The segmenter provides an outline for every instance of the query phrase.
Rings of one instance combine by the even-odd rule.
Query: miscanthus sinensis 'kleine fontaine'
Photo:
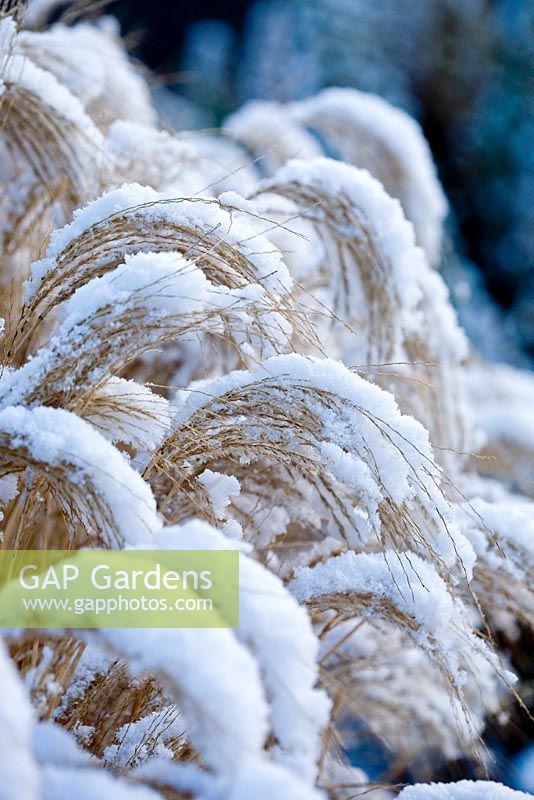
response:
[[[219,133],[170,132],[160,123],[144,75],[129,62],[112,19],[39,29],[39,3],[33,2],[25,21],[5,15],[0,24],[1,335],[0,420],[0,503],[3,548],[100,548],[237,549],[240,554],[240,628],[5,632],[0,647],[0,793],[2,800],[82,798],[236,800],[345,800],[361,790],[378,799],[395,795],[397,788],[372,788],[362,770],[350,766],[344,750],[370,734],[381,740],[396,764],[432,778],[431,755],[445,761],[465,756],[489,764],[481,734],[490,715],[502,722],[515,692],[522,694],[503,647],[532,627],[533,507],[520,469],[534,449],[529,377],[476,362],[456,318],[438,270],[447,205],[419,125],[375,95],[335,88],[294,104],[252,103],[232,115]],[[513,800],[524,795],[483,780],[442,786],[418,784],[401,791],[402,800]],[[468,453],[497,455],[490,467]],[[516,425],[504,412],[514,401]]]

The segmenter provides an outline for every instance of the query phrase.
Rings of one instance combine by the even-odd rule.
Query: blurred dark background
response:
[[[464,256],[462,266],[448,277],[466,318],[462,320],[484,355],[522,363],[534,353],[534,0],[255,0],[161,2],[116,0],[108,9],[119,18],[137,56],[163,77],[166,82],[202,111],[201,124],[218,125],[225,114],[252,97],[286,100],[302,97],[327,85],[351,85],[380,94],[419,118],[430,143],[453,208],[451,232]],[[481,315],[477,310],[486,299],[498,308]]]
[[[104,11],[117,17],[132,53],[158,75],[162,84],[183,100],[178,119],[186,127],[215,127],[230,112],[251,98],[291,101],[332,85],[351,86],[378,93],[418,118],[428,139],[451,204],[448,232],[459,258],[445,260],[443,270],[462,322],[476,348],[484,357],[533,368],[534,352],[534,0],[275,0],[196,0],[105,0],[94,3],[96,15]]]
[[[139,36],[137,53],[142,61],[156,71],[173,72],[179,62],[186,33],[193,24],[200,20],[223,20],[231,25],[237,32],[242,30],[247,9],[251,4],[250,0],[197,0],[193,2],[154,0],[119,0],[108,5],[109,11],[120,19],[125,32],[136,32]]]

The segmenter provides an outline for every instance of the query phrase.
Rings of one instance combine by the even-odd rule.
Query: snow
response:
[[[195,200],[181,197],[172,189],[161,192],[135,184],[125,184],[120,188],[106,193],[83,208],[74,212],[73,221],[52,234],[45,260],[36,263],[30,284],[26,285],[26,304],[34,297],[42,281],[55,267],[55,259],[80,235],[99,223],[110,224],[110,217],[127,212],[147,223],[165,222],[182,226],[189,226],[199,231],[199,239],[210,232],[218,239],[236,247],[249,259],[256,273],[255,278],[268,291],[276,293],[288,291],[291,287],[291,280],[281,254],[261,233],[262,226],[249,215],[245,218],[225,210],[217,201],[208,198]]]
[[[357,597],[363,594],[363,602],[354,610],[361,618],[372,622],[377,616],[394,623],[395,618],[390,608],[383,606],[383,601],[387,601],[416,624],[395,622],[446,674],[455,688],[458,711],[472,739],[478,733],[466,709],[465,698],[474,692],[473,704],[479,703],[484,690],[484,707],[488,707],[495,697],[498,676],[510,686],[517,680],[511,672],[504,670],[494,653],[481,638],[474,634],[468,610],[459,599],[451,595],[448,587],[433,566],[412,553],[344,553],[311,567],[298,569],[288,588],[300,602],[312,602],[323,597],[327,608],[329,596],[338,594]]]
[[[102,58],[102,48],[106,41],[99,40],[101,52],[96,52],[85,46],[90,38],[100,39],[96,27],[85,24],[69,27],[62,24],[57,24],[51,28],[37,32],[21,31],[17,38],[17,49],[42,69],[50,73],[77,98],[84,107],[99,96],[105,79],[106,70]]]
[[[191,763],[172,762],[166,759],[157,757],[138,766],[132,773],[132,777],[162,785],[174,790],[179,793],[189,793],[205,800],[225,800],[221,790],[226,783],[223,779],[203,771]]]
[[[40,800],[71,800],[73,796],[80,800],[93,800],[97,797],[101,800],[161,800],[160,793],[147,787],[136,785],[129,781],[121,780],[102,770],[97,770],[93,768],[81,769],[77,767],[58,767],[44,765],[41,771],[42,789]]]
[[[357,741],[362,726],[388,745],[402,768],[432,751],[452,760],[476,753],[489,714],[499,720],[512,681],[504,652],[492,652],[481,632],[485,621],[508,634],[529,611],[534,533],[533,502],[506,489],[522,487],[534,441],[534,383],[527,373],[465,361],[470,351],[437,267],[447,205],[418,123],[376,96],[350,89],[331,89],[292,104],[254,100],[225,120],[219,134],[161,131],[146,78],[131,64],[112,18],[23,33],[9,16],[0,22],[0,91],[22,114],[40,106],[48,174],[66,174],[71,189],[49,208],[37,190],[37,173],[25,147],[23,125],[9,130],[0,151],[4,195],[0,225],[5,247],[21,233],[21,245],[6,265],[2,283],[24,305],[19,329],[16,309],[3,308],[14,357],[0,372],[0,436],[7,460],[0,473],[0,509],[9,513],[8,529],[17,524],[15,495],[42,475],[68,517],[77,515],[94,546],[238,552],[240,625],[235,629],[98,629],[75,632],[86,649],[69,673],[63,650],[66,632],[49,632],[34,645],[11,632],[22,681],[0,639],[0,795],[7,800],[155,800],[168,792],[204,800],[324,800],[326,792],[342,799],[353,790],[328,784],[366,781],[366,775],[337,761],[339,697]],[[398,795],[403,800],[523,800],[527,795],[487,781],[409,786]],[[120,689],[111,700],[99,757],[88,753],[103,726],[88,713],[94,688],[113,686],[117,670],[133,698],[141,678],[154,677],[155,694],[129,717]],[[500,482],[484,481],[468,470],[459,454],[470,419],[464,419],[459,373],[465,377],[468,412],[495,456]],[[165,528],[159,512],[167,453],[203,517]],[[178,487],[172,498],[180,519],[196,511]],[[54,0],[33,0],[26,19],[34,25]],[[91,198],[90,175],[103,194],[70,214],[76,194]],[[292,34],[281,11],[270,42]],[[150,390],[164,385],[186,387],[169,401]],[[179,445],[198,432],[200,446],[189,459]],[[184,763],[175,742],[191,748],[193,761]],[[153,490],[138,473],[149,463]],[[336,152],[351,165],[320,156]]]
[[[188,139],[195,146],[208,174],[208,179],[198,194],[207,192],[217,194],[229,190],[236,191],[245,196],[254,191],[259,174],[255,164],[250,162],[250,157],[237,143],[227,136],[215,135],[203,130],[190,132]]]
[[[240,492],[240,485],[238,480],[233,476],[225,475],[205,469],[197,479],[204,487],[207,491],[209,496],[214,515],[218,519],[225,519],[228,507],[232,501],[232,497],[238,496]]]
[[[321,148],[313,136],[294,122],[283,104],[256,100],[249,102],[225,119],[222,127],[243,144],[255,157],[256,162],[262,172],[270,174],[279,166],[292,158],[313,158],[321,154]]]
[[[404,112],[375,95],[352,89],[329,88],[308,99],[292,105],[292,114],[294,119],[311,126],[315,126],[328,137],[328,126],[323,130],[323,120],[338,120],[365,133],[385,147],[398,161],[398,167],[402,175],[403,203],[407,217],[414,223],[419,241],[427,253],[430,263],[434,265],[439,261],[442,235],[442,224],[447,212],[447,202],[438,180],[428,145],[417,122]]]
[[[141,73],[130,64],[120,38],[116,20],[110,17],[104,17],[95,24],[84,22],[71,26],[57,24],[47,30],[36,32],[20,32],[17,41],[17,48],[45,70],[51,73],[74,95],[79,99],[89,113],[93,112],[100,125],[105,125],[109,118],[132,119],[143,119],[148,123],[157,121],[152,105],[148,85]]]
[[[220,800],[248,800],[252,797],[256,800],[271,800],[275,798],[291,798],[291,800],[324,800],[324,794],[275,764],[251,758],[245,762],[235,777],[230,783],[222,796]]]
[[[80,101],[49,72],[38,67],[27,57],[13,53],[7,59],[3,70],[2,79],[6,85],[25,90],[34,95],[43,103],[74,126],[83,136],[86,142],[94,146],[95,150],[102,152],[104,143],[103,137],[85,111]]]
[[[163,190],[172,187],[176,195],[193,196],[211,183],[209,166],[190,140],[168,133],[138,122],[117,120],[109,127],[107,143],[108,150],[115,163],[119,178],[126,180],[133,180],[158,190]]]
[[[17,34],[17,30],[15,22],[13,18],[8,15],[0,20],[0,63],[1,71],[0,75],[2,76],[11,56]],[[2,82],[2,92],[3,90],[3,80]]]
[[[175,315],[199,312],[205,308],[205,298],[209,288],[209,283],[200,269],[196,268],[178,253],[149,253],[125,256],[124,263],[112,272],[92,280],[77,290],[63,309],[62,330],[71,330],[107,306],[114,306],[117,311],[129,305],[141,293],[146,304],[148,314]]]
[[[15,668],[8,655],[4,642],[0,639],[0,773],[2,777],[2,786],[1,790],[2,800],[18,800],[22,797],[26,800],[40,800],[40,781],[37,766],[31,750],[31,741],[33,722],[33,714],[29,699],[25,694]]]
[[[328,158],[321,157],[310,160],[297,159],[288,161],[270,178],[260,183],[260,190],[265,191],[280,184],[294,182],[309,187],[315,186],[336,197],[344,194],[355,209],[361,209],[376,233],[380,243],[380,249],[391,263],[393,277],[402,307],[408,311],[416,306],[422,295],[417,285],[417,275],[423,255],[415,250],[415,238],[412,225],[405,219],[399,201],[389,196],[380,183],[368,171]]]
[[[534,562],[534,503],[527,498],[509,493],[503,497],[493,500],[487,500],[481,497],[473,496],[463,510],[466,519],[462,522],[462,528],[478,555],[484,558],[484,562],[498,571],[504,570],[520,581],[527,579]],[[498,542],[499,551],[491,542],[494,538]],[[501,552],[505,554],[504,560]]]
[[[379,613],[381,598],[392,602],[395,607],[415,621],[417,628],[413,635],[418,644],[427,650],[444,649],[456,678],[459,674],[456,661],[462,639],[455,634],[454,629],[466,626],[462,621],[462,609],[454,603],[445,583],[434,568],[412,553],[395,554],[361,553],[348,552],[331,558],[310,568],[298,569],[294,578],[289,585],[290,590],[300,602],[309,602],[317,598],[338,594],[371,595],[369,609],[358,610],[364,618]]]
[[[430,458],[431,453],[427,433],[422,426],[412,418],[401,415],[392,395],[369,383],[333,359],[321,359],[291,354],[278,356],[268,359],[256,371],[235,371],[226,376],[195,384],[190,392],[185,391],[177,398],[185,404],[178,418],[190,414],[212,398],[218,397],[236,388],[242,388],[253,382],[279,380],[282,393],[287,386],[300,384],[328,392],[349,402],[352,406],[366,410],[376,418],[385,420],[412,444],[407,449],[419,449]],[[377,462],[381,477],[392,497],[399,503],[409,495],[408,472],[401,455],[397,455],[384,445],[380,435],[369,421],[358,419],[359,433],[355,424],[352,429],[344,430],[339,417],[324,414],[324,439],[330,436],[341,441],[351,435],[369,436],[372,449],[376,451]],[[339,468],[343,471],[343,462]]]
[[[439,273],[426,269],[421,269],[418,274],[418,278],[424,297],[423,305],[426,311],[427,321],[424,331],[424,338],[430,345],[430,351],[441,361],[446,365],[448,360],[457,363],[462,363],[468,357],[470,350],[469,343],[465,333],[459,324],[456,312],[450,301],[449,291],[444,281]]]
[[[126,443],[137,449],[152,451],[161,443],[170,428],[171,413],[168,401],[135,381],[112,377],[94,393],[93,399],[94,411],[84,417],[110,441]]]
[[[359,617],[341,622],[321,638],[321,656],[328,672],[344,667],[350,680],[345,682],[349,694],[347,703],[354,697],[358,702],[357,716],[382,740],[403,759],[410,760],[421,753],[421,735],[425,740],[425,750],[439,749],[447,760],[456,760],[465,750],[466,746],[477,744],[485,726],[484,715],[489,707],[499,708],[499,692],[492,666],[477,661],[477,675],[467,676],[463,689],[469,700],[469,717],[467,721],[460,699],[451,695],[448,684],[436,681],[435,664],[427,651],[409,640],[401,628],[373,616],[366,621]],[[406,726],[406,718],[411,720],[410,726]]]
[[[173,760],[173,751],[165,743],[174,738],[178,738],[184,734],[185,724],[176,706],[165,706],[160,709],[146,715],[134,722],[130,722],[119,728],[115,736],[115,743],[106,747],[103,754],[104,763],[115,769],[131,768],[149,759],[156,758]]]
[[[14,498],[18,491],[18,483],[16,475],[4,475],[0,480],[0,505],[4,506]]]
[[[29,0],[25,10],[24,19],[24,23],[29,27],[42,25],[46,20],[47,16],[57,7],[65,4],[65,0]],[[66,0],[66,3],[73,2],[73,0]]]
[[[514,790],[501,784],[487,781],[475,781],[466,780],[453,783],[442,784],[438,783],[410,786],[403,789],[399,795],[399,800],[528,800],[533,796],[523,792]]]
[[[153,760],[135,771],[134,776],[152,780],[170,787],[180,793],[189,793],[203,800],[251,800],[272,800],[273,797],[294,800],[325,800],[325,795],[320,791],[304,783],[291,773],[264,759],[252,757],[245,761],[235,773],[230,776],[215,776],[200,771],[192,764],[175,763],[159,760]]]
[[[62,727],[50,721],[36,723],[33,728],[33,752],[38,763],[53,766],[96,766],[97,762],[90,754],[80,749],[71,735]]]
[[[174,133],[159,129],[138,121],[118,119],[109,126],[107,140],[107,149],[115,164],[114,184],[118,186],[126,180],[148,186],[160,191],[172,189],[176,197],[216,197],[219,193],[229,189],[245,194],[254,190],[258,179],[255,170],[237,144],[220,136],[210,136],[205,133],[185,132]],[[169,90],[164,89],[174,100],[184,100]]]
[[[167,168],[172,169],[172,160],[187,161],[193,160],[198,154],[191,142],[138,121],[120,120],[112,123],[108,132],[108,147],[117,160],[122,160],[126,163],[133,162],[136,158],[141,160],[147,149],[150,148],[150,155],[167,161]]]
[[[96,647],[89,644],[84,649],[74,671],[72,679],[54,713],[54,717],[60,718],[71,702],[82,699],[88,689],[96,678],[106,675],[110,670],[113,660],[109,655],[104,653]]]
[[[466,357],[468,349],[465,336],[459,327],[448,297],[448,292],[440,276],[429,268],[425,254],[416,244],[413,226],[405,217],[399,201],[389,196],[380,183],[366,170],[326,158],[316,158],[309,160],[291,160],[259,185],[260,198],[268,209],[273,205],[269,192],[276,193],[279,189],[292,184],[316,191],[323,201],[300,210],[304,218],[322,223],[329,196],[335,199],[347,198],[353,209],[355,218],[353,230],[347,229],[345,218],[336,221],[337,233],[343,241],[349,242],[351,235],[357,242],[364,236],[361,219],[363,214],[363,226],[370,231],[386,264],[386,275],[381,275],[376,271],[375,280],[381,284],[383,295],[382,301],[389,304],[388,334],[396,339],[392,359],[407,360],[402,346],[406,339],[418,333],[432,344],[432,353],[436,358],[460,360]],[[361,325],[360,317],[369,300],[357,296],[362,293],[352,283],[355,277],[327,275],[331,296],[327,305],[337,314],[341,313],[334,298],[347,295],[344,299],[353,318]],[[311,257],[310,262],[311,275],[308,280],[317,276],[317,266]],[[317,243],[310,242],[310,249],[317,253]],[[285,216],[292,218],[289,207]],[[332,264],[326,264],[327,270],[332,270]],[[387,280],[392,280],[392,286],[388,288]]]
[[[321,735],[328,721],[330,702],[323,691],[314,688],[319,676],[316,663],[318,644],[305,610],[297,604],[278,578],[267,569],[241,553],[239,591],[240,624],[236,632],[239,639],[248,646],[258,660],[270,704],[270,717],[272,729],[278,743],[273,754],[275,760],[291,769],[310,782],[314,781],[321,745]],[[164,529],[155,542],[156,546],[166,549],[208,549],[222,550],[239,548],[239,543],[228,540],[218,531],[198,520],[183,525]]]
[[[0,433],[7,438],[12,449],[23,448],[27,453],[27,462],[59,469],[76,490],[84,495],[92,486],[93,496],[99,497],[109,510],[113,521],[111,530],[105,515],[98,515],[104,534],[113,542],[116,529],[122,541],[132,544],[150,542],[152,535],[162,526],[156,511],[156,504],[149,487],[129,465],[124,456],[107,441],[90,425],[75,415],[62,409],[42,407],[29,408],[9,406],[0,410]],[[97,507],[92,508],[92,496],[85,497],[91,511],[97,512]]]
[[[474,362],[468,365],[464,373],[464,380],[466,385],[468,400],[475,424],[479,426],[490,444],[502,441],[534,450],[534,378],[531,373],[513,368],[504,364],[486,364]]]
[[[269,358],[256,371],[237,371],[223,377],[194,384],[189,391],[180,392],[175,403],[178,410],[175,425],[183,424],[197,409],[237,388],[246,393],[248,386],[262,381],[277,384],[269,389],[281,407],[291,413],[288,392],[297,397],[300,390],[312,389],[333,394],[336,399],[335,409],[322,407],[320,400],[307,395],[305,404],[320,417],[322,428],[318,437],[317,445],[334,475],[354,492],[359,487],[358,495],[369,518],[368,537],[379,530],[378,505],[387,498],[399,505],[416,496],[424,506],[428,515],[424,526],[429,531],[429,520],[434,519],[433,545],[447,563],[454,564],[460,552],[465,569],[470,572],[474,558],[472,549],[455,525],[451,508],[438,490],[439,474],[433,466],[433,457],[426,430],[414,418],[401,414],[392,395],[367,381],[332,359],[320,359],[291,354]],[[355,545],[362,534],[361,529],[355,537]]]
[[[153,628],[149,629],[102,629],[94,633],[86,633],[86,639],[99,644],[105,650],[127,659],[129,667],[135,674],[155,674],[159,676],[183,712],[191,742],[198,751],[206,765],[224,774],[234,771],[241,760],[261,753],[267,732],[268,710],[257,665],[250,653],[236,638],[232,629]]]
[[[0,384],[1,404],[19,404],[38,390],[41,397],[43,386],[50,393],[51,385],[48,376],[68,360],[72,360],[72,371],[61,376],[57,391],[68,392],[72,387],[86,391],[111,377],[112,372],[121,368],[127,360],[171,338],[178,338],[182,332],[199,327],[201,318],[206,328],[217,330],[218,320],[227,313],[236,319],[236,334],[247,337],[247,328],[243,329],[243,322],[249,320],[246,308],[263,297],[263,289],[257,283],[234,289],[211,284],[200,269],[175,252],[145,253],[141,252],[134,255],[126,255],[123,263],[110,272],[91,280],[76,290],[61,307],[61,324],[47,345],[43,347],[17,371],[4,376]],[[119,323],[128,313],[134,319],[142,314],[147,325],[139,325],[135,336],[125,336]],[[95,351],[95,342],[105,341],[108,346],[100,352]],[[287,331],[275,328],[274,333],[283,336]]]

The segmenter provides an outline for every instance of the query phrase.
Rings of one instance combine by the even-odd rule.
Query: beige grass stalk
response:
[[[380,245],[371,220],[341,193],[334,194],[316,186],[312,187],[293,181],[283,184],[268,182],[267,194],[276,194],[289,200],[295,205],[295,213],[312,222],[325,248],[326,259],[307,287],[310,292],[328,285],[333,291],[334,306],[330,311],[349,324],[357,324],[358,312],[355,304],[354,289],[355,280],[362,285],[369,322],[367,357],[369,363],[379,363],[391,360],[394,346],[394,336],[399,326],[400,302],[393,283],[390,264]]]
[[[55,112],[33,93],[13,83],[6,82],[7,91],[2,95],[0,109],[2,120],[2,133],[13,153],[21,157],[32,168],[40,185],[47,186],[56,182],[58,174],[62,176],[63,186],[62,200],[68,209],[73,209],[105,184],[99,180],[98,164],[103,161],[103,153],[97,150],[95,144],[84,131],[77,129],[74,123]],[[89,173],[88,169],[90,162],[96,170]]]
[[[46,275],[32,298],[23,308],[20,321],[6,349],[6,358],[20,361],[20,355],[25,353],[42,321],[60,304],[68,299],[77,289],[92,279],[108,273],[121,263],[126,255],[144,252],[179,252],[199,267],[213,284],[231,288],[238,288],[257,282],[257,274],[249,259],[239,248],[225,241],[224,232],[217,228],[207,231],[186,223],[181,225],[144,219],[143,213],[156,204],[146,204],[111,216],[92,226],[77,237],[57,256],[54,269]],[[265,306],[293,320],[289,304],[267,293]],[[182,202],[193,202],[186,197],[161,201],[162,205],[178,205]],[[216,200],[202,199],[194,202],[219,204]]]
[[[335,395],[298,381],[283,383],[263,379],[209,400],[173,432],[155,453],[144,473],[156,496],[159,510],[169,524],[200,514],[215,523],[205,491],[197,479],[206,468],[238,477],[242,491],[231,507],[253,543],[260,535],[260,528],[275,508],[284,508],[291,521],[290,527],[271,542],[279,555],[321,541],[330,525],[344,544],[354,537],[353,504],[366,511],[366,497],[355,495],[330,473],[320,452],[323,426],[319,413],[347,413],[371,420],[383,437],[384,445],[396,452],[392,431],[381,421],[362,408],[346,403],[342,410]],[[357,454],[367,464],[385,494],[379,512],[381,522],[379,535],[381,546],[402,550],[421,547],[442,566],[432,538],[446,530],[446,521],[434,509],[426,488],[421,491],[427,505],[415,498],[411,504],[397,504],[389,494],[381,479],[371,452],[365,443]],[[291,394],[291,404],[286,403],[286,392]],[[420,479],[415,473],[413,479],[416,485]]]
[[[321,309],[320,316],[331,315],[331,328],[347,338],[347,331],[366,342],[366,362],[355,366],[361,368],[362,374],[393,393],[404,411],[413,415],[426,425],[436,445],[461,450],[465,443],[465,423],[455,364],[449,364],[432,349],[430,334],[444,326],[424,296],[419,306],[420,328],[407,334],[403,327],[403,306],[396,289],[392,264],[380,241],[374,222],[341,192],[333,192],[316,184],[312,186],[296,181],[277,183],[275,178],[253,196],[261,198],[268,208],[270,195],[274,194],[289,200],[295,208],[295,213],[312,224],[324,248],[324,260],[302,285],[304,292],[300,302],[327,287],[332,297],[332,307]],[[400,359],[396,351],[401,341],[405,356]],[[361,290],[363,298],[357,297]]]
[[[121,537],[115,526],[112,510],[106,505],[91,479],[89,470],[82,476],[66,455],[62,463],[52,466],[45,460],[39,460],[24,446],[18,443],[16,438],[1,432],[0,437],[0,458],[2,462],[1,474],[18,475],[22,482],[25,470],[30,470],[33,476],[33,484],[12,501],[5,513],[1,549],[32,549],[77,548],[91,541],[107,546],[120,543]],[[102,533],[106,531],[113,532],[111,541]]]

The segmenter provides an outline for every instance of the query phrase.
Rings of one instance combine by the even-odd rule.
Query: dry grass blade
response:
[[[11,502],[4,514],[2,548],[11,549],[23,549],[60,547],[75,548],[92,541],[115,545],[122,540],[115,527],[111,510],[102,502],[99,492],[88,477],[81,483],[78,476],[73,480],[70,475],[73,466],[67,463],[52,469],[46,461],[38,462],[24,447],[15,447],[7,435],[1,435],[0,440],[0,456],[4,474],[23,476],[26,470],[31,469],[35,477],[33,486],[29,489],[24,489],[21,495]],[[115,531],[115,538],[108,539],[105,531]]]
[[[277,313],[268,307],[262,321],[262,298],[255,292],[249,297],[248,289],[234,291],[210,284],[199,269],[176,253],[137,253],[116,269],[81,287],[65,306],[65,319],[47,345],[43,346],[34,357],[6,380],[3,396],[3,403],[41,404],[68,408],[83,414],[85,404],[103,383],[123,370],[127,364],[144,353],[172,340],[211,333],[224,339],[228,346],[236,351],[241,341],[257,339],[260,344],[271,335],[276,341],[284,332]]]
[[[429,267],[422,249],[416,246],[412,226],[403,215],[398,203],[386,194],[378,182],[364,171],[323,158],[309,162],[293,161],[261,185],[255,196],[273,215],[281,197],[297,215],[310,224],[324,251],[318,263],[299,279],[304,289],[313,297],[317,294],[332,316],[331,323],[318,319],[323,338],[334,342],[333,356],[341,358],[345,363],[366,365],[366,373],[398,398],[403,410],[421,420],[430,431],[434,442],[461,451],[465,446],[461,401],[456,370],[468,351],[465,338],[458,326],[443,280]]]
[[[328,153],[335,153],[337,158],[366,169],[380,180],[390,195],[399,199],[408,218],[413,222],[419,243],[425,250],[431,265],[436,266],[440,259],[443,221],[447,212],[447,202],[437,177],[430,150],[419,126],[411,117],[375,95],[351,89],[326,89],[315,97],[292,106],[291,111],[293,118],[320,135],[322,141],[327,143]]]
[[[179,253],[198,266],[213,285],[231,289],[241,289],[251,284],[259,284],[265,291],[266,314],[269,306],[283,316],[291,318],[289,305],[268,289],[270,284],[276,285],[276,268],[281,270],[279,289],[284,292],[284,268],[275,247],[258,237],[257,250],[252,245],[240,245],[240,225],[234,226],[232,215],[216,201],[179,198],[162,198],[116,212],[70,236],[66,233],[67,243],[45,263],[46,268],[40,280],[34,280],[17,329],[7,350],[7,357],[12,358],[17,350],[24,351],[38,327],[54,308],[63,303],[91,279],[105,275],[123,262],[126,256],[141,253]],[[257,266],[272,253],[272,272],[263,277]],[[145,194],[158,198],[157,193],[146,190]]]
[[[155,493],[161,513],[170,523],[200,513],[215,521],[200,478],[205,469],[236,476],[242,489],[231,508],[247,532],[246,536],[264,548],[276,543],[277,553],[283,540],[288,550],[333,535],[350,547],[361,547],[372,534],[378,536],[383,545],[397,549],[420,548],[443,566],[442,548],[450,549],[447,506],[438,489],[439,470],[432,475],[432,464],[394,428],[403,424],[401,415],[388,422],[380,419],[361,395],[359,400],[340,397],[322,385],[318,363],[295,357],[266,362],[261,380],[250,373],[237,373],[239,386],[222,391],[208,384],[190,395],[193,407],[183,413],[182,421],[158,450],[144,473]],[[380,461],[387,452],[390,465],[394,463],[413,489],[410,503],[394,495]],[[312,381],[283,371],[283,367],[312,368],[316,364]],[[370,385],[345,370],[344,375],[365,392]],[[326,374],[334,373],[333,361],[321,364]],[[376,488],[369,493],[371,482]]]
[[[20,493],[11,501],[6,512],[2,547],[9,549],[30,549],[79,547],[91,542],[106,546],[122,546],[127,541],[147,542],[152,532],[160,527],[152,496],[146,485],[118,451],[86,423],[74,415],[61,409],[10,407],[0,412],[0,444],[1,474],[18,476]]]
[[[333,306],[330,310],[337,316],[358,327],[358,315],[364,307],[368,317],[368,341],[366,358],[371,363],[391,361],[395,354],[395,335],[399,329],[400,301],[395,289],[392,274],[392,268],[380,244],[373,222],[342,193],[334,193],[322,188],[318,185],[310,186],[294,181],[283,184],[277,183],[276,178],[268,182],[264,192],[276,194],[291,201],[295,207],[295,213],[314,223],[325,250],[325,259],[318,274],[312,276],[312,282],[306,288],[313,292],[326,285],[331,289]]]
[[[2,135],[14,158],[21,157],[33,170],[37,180],[42,187],[55,184],[58,174],[62,175],[64,190],[62,200],[70,210],[104,185],[105,161],[102,140],[90,120],[65,89],[57,85],[60,101],[56,107],[50,105],[39,94],[48,80],[54,81],[53,77],[19,56],[13,56],[8,62],[8,75],[4,74],[6,89],[2,94],[0,109]],[[74,113],[68,116],[72,102],[74,106]]]

